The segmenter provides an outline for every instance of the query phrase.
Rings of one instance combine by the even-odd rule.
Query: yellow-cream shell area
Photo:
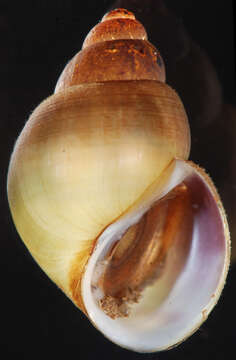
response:
[[[116,81],[104,83],[84,84],[71,87],[50,97],[40,104],[31,115],[17,141],[11,159],[8,177],[8,194],[11,211],[17,229],[22,239],[34,258],[51,279],[84,311],[80,293],[81,275],[100,233],[126,211],[161,174],[173,158],[187,159],[189,153],[190,141],[189,128],[184,108],[176,93],[165,84],[154,81]]]

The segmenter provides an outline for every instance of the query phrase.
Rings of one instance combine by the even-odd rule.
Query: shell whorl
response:
[[[134,14],[124,9],[116,9],[105,15],[102,19],[89,33],[85,39],[81,51],[77,53],[67,65],[58,80],[55,91],[56,92],[63,90],[68,87],[84,83],[88,83],[125,80],[155,80],[165,82],[165,66],[159,51],[148,41],[146,32],[142,24],[136,20]]]
[[[111,40],[130,39],[135,40],[133,39],[147,40],[147,34],[145,29],[141,23],[135,19],[134,14],[124,9],[117,9],[108,13],[102,18],[101,22],[96,25],[88,34],[84,41],[82,48],[85,48],[98,42],[108,41]]]

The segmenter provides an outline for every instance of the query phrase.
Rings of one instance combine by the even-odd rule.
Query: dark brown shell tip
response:
[[[125,9],[121,8],[118,8],[111,11],[104,15],[101,21],[103,22],[104,21],[110,20],[116,18],[122,18],[135,19],[135,17],[133,13]]]

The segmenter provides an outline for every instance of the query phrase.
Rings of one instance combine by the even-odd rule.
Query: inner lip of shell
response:
[[[181,244],[182,252],[181,260],[175,270],[177,275],[184,266],[190,246],[191,242],[193,223],[193,212],[191,190],[183,183],[176,187],[169,193],[160,200],[154,203],[151,207],[141,218],[138,222],[128,228],[118,241],[116,241],[107,252],[104,258],[97,262],[92,283],[92,289],[100,307],[107,315],[113,319],[119,317],[127,317],[132,309],[131,305],[140,301],[143,291],[161,278],[165,268],[166,260],[171,248],[178,243]]]

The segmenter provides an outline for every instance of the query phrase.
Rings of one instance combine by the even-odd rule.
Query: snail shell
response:
[[[10,162],[8,177],[8,198],[14,222],[21,237],[34,258],[45,272],[86,315],[103,334],[118,345],[139,352],[149,352],[167,349],[181,342],[195,331],[207,317],[220,296],[227,274],[229,259],[229,231],[223,207],[214,185],[204,170],[187,160],[190,148],[190,136],[188,122],[184,108],[176,92],[166,85],[164,63],[158,51],[148,42],[145,30],[132,13],[121,8],[108,13],[86,38],[82,49],[68,64],[58,80],[54,94],[39,105],[29,118],[16,143]]]

